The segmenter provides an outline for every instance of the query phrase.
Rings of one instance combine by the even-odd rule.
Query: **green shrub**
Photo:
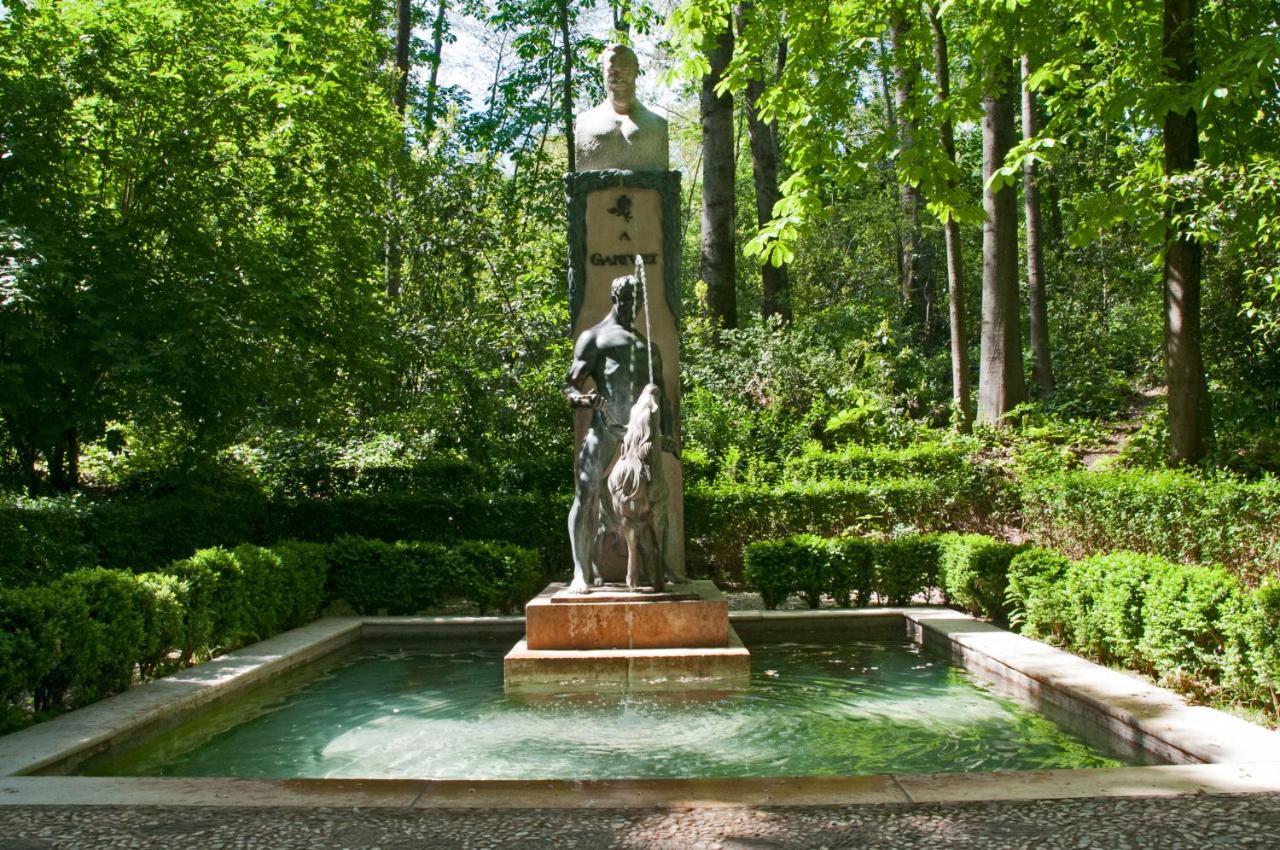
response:
[[[95,501],[64,497],[45,499],[10,498],[0,503],[0,587],[50,581],[69,571],[96,566],[129,570],[167,570],[171,563],[206,548],[230,548],[245,543],[264,545],[288,539],[327,543],[349,533],[387,541],[409,539],[451,543],[466,539],[500,539],[538,551],[544,569],[568,562],[568,538],[564,523],[571,499],[562,493],[507,493],[461,492],[457,486],[445,495],[434,492],[378,492],[373,495],[351,495],[322,500],[270,500],[250,487],[238,486],[225,491],[192,487],[178,492]]]
[[[84,598],[89,614],[87,649],[84,665],[77,680],[69,683],[72,690],[71,701],[75,704],[83,704],[125,689],[130,685],[144,635],[143,592],[134,575],[120,571],[97,568],[69,573],[50,586],[56,593]]]
[[[465,541],[454,548],[454,554],[459,560],[461,578],[470,585],[452,587],[450,595],[461,595],[475,602],[483,613],[492,610],[507,613],[515,613],[541,589],[543,577],[537,555],[530,550],[507,543],[479,541]]]
[[[261,519],[267,512],[267,503],[261,495],[241,487],[230,493],[205,487],[192,489],[157,497],[119,499],[92,503],[85,511],[83,533],[96,549],[96,561],[99,566],[129,570],[159,569],[177,559],[188,557],[199,548],[233,547],[245,541],[263,542]]]
[[[359,614],[375,614],[382,610],[392,609],[398,612],[412,603],[407,592],[401,589],[407,585],[406,578],[409,569],[407,556],[403,549],[386,542],[348,534],[325,547],[328,566],[326,598],[345,601]],[[410,607],[402,613],[412,613],[417,609]]]
[[[189,585],[179,577],[158,573],[144,573],[136,576],[138,591],[137,597],[143,621],[143,637],[137,651],[137,661],[141,675],[146,678],[161,674],[172,666],[170,653],[183,646],[185,631],[184,610],[188,600]]]
[[[1058,551],[1035,546],[1020,552],[1009,563],[1005,603],[1010,624],[1028,636],[1064,646],[1069,640],[1067,629],[1069,617],[1069,607],[1064,585],[1064,577],[1071,561]]]
[[[282,578],[286,591],[280,613],[282,629],[295,628],[313,620],[318,614],[325,600],[325,591],[328,568],[325,545],[293,541],[281,541],[270,548],[279,558]]]
[[[855,603],[860,607],[869,605],[875,586],[875,562],[873,546],[869,541],[855,537],[838,537],[827,540],[830,591],[838,606],[849,607]]]
[[[1070,612],[1069,627],[1073,643],[1079,649],[1107,661],[1140,666],[1142,661],[1138,648],[1143,636],[1143,598],[1147,582],[1153,570],[1169,564],[1159,557],[1130,552],[1122,552],[1108,555],[1100,555],[1072,563],[1065,575],[1065,586]]]
[[[823,595],[832,590],[837,578],[832,572],[831,556],[831,548],[827,539],[814,535],[796,535],[790,539],[794,547],[793,551],[796,556],[792,564],[791,573],[794,584],[793,590],[799,594],[810,609],[816,609],[820,607]]]
[[[942,483],[921,478],[867,482],[830,481],[769,487],[750,485],[720,485],[713,487],[689,487],[685,493],[687,559],[691,574],[720,576],[732,581],[742,575],[744,547],[754,541],[805,533],[829,536],[891,530],[898,526],[933,527],[969,526],[980,521],[985,513],[983,493],[954,493]]]
[[[915,595],[937,586],[940,554],[939,538],[935,535],[906,535],[875,542],[873,547],[876,591],[882,602],[892,605],[908,605]]]
[[[1246,661],[1255,681],[1269,696],[1274,714],[1280,718],[1280,580],[1269,576],[1250,594],[1245,614],[1242,619],[1240,632],[1246,643]]]
[[[292,604],[289,597],[294,584],[286,574],[281,557],[272,550],[249,544],[243,544],[234,548],[231,553],[239,568],[245,604],[239,631],[234,637],[234,643],[239,644],[261,639],[279,632]]]
[[[185,588],[182,634],[178,646],[180,650],[180,664],[187,664],[213,643],[214,621],[214,591],[218,576],[206,557],[193,557],[169,564],[164,573],[181,581]]]
[[[347,535],[340,538],[327,548],[329,567],[328,596],[332,599],[343,599],[361,614],[387,613],[394,615],[413,614],[443,601],[461,581],[462,563],[452,550],[440,544],[424,541],[390,543]]]
[[[36,499],[19,497],[0,500],[0,583],[0,587],[19,587],[36,583],[47,584],[65,573],[94,566],[96,561],[94,547],[85,540],[82,527],[84,504],[82,500],[65,497]]]
[[[759,593],[766,609],[773,610],[784,604],[796,587],[795,565],[808,556],[808,550],[791,539],[758,541],[748,545],[744,554],[744,577],[747,583]]]
[[[1099,552],[1126,550],[1155,554],[1180,563],[1218,562],[1251,584],[1280,568],[1280,481],[1271,478],[1249,483],[1226,477],[1207,477],[1184,471],[1142,471],[1079,471],[1028,478],[1021,485],[1023,525],[1038,544],[1059,548],[1070,556],[1080,557]]]
[[[1189,677],[1200,682],[1216,684],[1241,681],[1239,667],[1244,659],[1243,635],[1231,627],[1242,617],[1245,600],[1239,581],[1221,567],[1179,565],[1157,562],[1151,567],[1142,608],[1143,632],[1138,644],[1138,653],[1152,670],[1166,676]]]
[[[33,586],[25,588],[0,589],[0,692],[5,706],[4,723],[8,729],[26,725],[33,713],[37,717],[60,708],[64,698],[71,689],[84,690],[81,686],[91,665],[92,639],[89,610],[83,594],[64,588]]]
[[[569,561],[568,538],[565,522],[571,499],[561,494],[529,494],[509,495],[482,493],[452,497],[424,494],[361,496],[274,503],[270,506],[266,540],[295,539],[327,543],[346,536],[358,536],[389,542],[406,539],[450,544],[469,539],[499,539],[538,551],[544,566],[564,564]]]
[[[948,599],[973,615],[1000,621],[1005,620],[1005,591],[1008,581],[1008,567],[1010,562],[1024,547],[1003,542],[984,535],[968,535],[950,534],[939,537],[939,580]]]
[[[252,616],[249,609],[250,601],[240,564],[232,553],[222,548],[198,550],[193,556],[172,565],[166,572],[187,580],[189,587],[189,616],[183,650],[184,661],[190,659],[196,650],[213,652],[234,648],[254,632]]]
[[[920,477],[937,478],[967,474],[976,466],[973,454],[978,447],[975,441],[959,442],[923,442],[903,448],[850,443],[828,452],[813,445],[802,453],[788,459],[784,466],[784,476],[791,481],[817,481],[835,479],[867,481]]]

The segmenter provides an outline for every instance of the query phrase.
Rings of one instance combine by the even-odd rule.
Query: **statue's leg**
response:
[[[659,538],[655,524],[651,521],[644,524],[643,528],[638,529],[639,543],[639,554],[643,563],[647,565],[651,573],[653,589],[661,593],[665,586],[665,566],[662,559],[662,553]]]
[[[638,545],[637,534],[637,529],[629,526],[624,531],[627,548],[627,587],[633,591],[640,587],[640,581],[639,568],[641,556]]]
[[[601,442],[597,429],[593,426],[585,436],[577,458],[577,476],[575,498],[569,512],[568,523],[574,568],[574,576],[569,588],[570,592],[583,593],[590,587],[594,578],[592,563],[592,546],[599,515],[599,501],[601,482]]]

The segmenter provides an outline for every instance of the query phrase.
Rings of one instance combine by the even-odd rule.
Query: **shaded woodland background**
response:
[[[358,492],[387,476],[461,463],[494,492],[563,491],[569,480],[569,420],[560,391],[567,355],[562,185],[572,115],[600,96],[592,57],[607,39],[645,39],[671,69],[673,143],[689,163],[685,286],[685,458],[694,484],[778,487],[801,459],[855,445],[894,448],[958,440],[1015,476],[1096,466],[1141,469],[1190,464],[1206,477],[1264,478],[1280,466],[1280,314],[1276,23],[1274,2],[868,2],[685,2],[673,8],[544,0],[452,2],[133,0],[58,2],[7,2],[0,25],[0,467],[12,499],[67,493],[77,500],[181,494],[202,487],[301,499]],[[502,46],[482,103],[439,83],[439,65],[462,18],[481,20]]]

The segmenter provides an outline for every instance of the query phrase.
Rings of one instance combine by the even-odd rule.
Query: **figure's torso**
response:
[[[667,123],[664,119],[637,103],[630,114],[619,114],[606,102],[578,116],[575,125],[576,168],[580,171],[613,169],[636,170],[666,170],[669,166],[669,149]]]
[[[649,355],[648,344],[642,336],[613,322],[605,322],[595,328],[595,345],[600,357],[592,377],[600,394],[606,401],[606,419],[611,424],[624,424],[628,421],[631,407],[649,380]],[[660,359],[655,348],[653,355],[655,373],[660,369]]]

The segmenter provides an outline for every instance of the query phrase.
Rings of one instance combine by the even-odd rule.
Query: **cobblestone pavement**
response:
[[[369,848],[404,850],[411,848],[463,848],[507,850],[530,848],[671,848],[675,850],[779,850],[783,848],[984,848],[1052,850],[1209,850],[1213,848],[1280,848],[1280,794],[1244,796],[1207,796],[852,807],[715,808],[669,811],[641,810],[470,810],[99,807],[0,807],[0,850],[43,850],[53,848],[151,848],[206,850]]]

